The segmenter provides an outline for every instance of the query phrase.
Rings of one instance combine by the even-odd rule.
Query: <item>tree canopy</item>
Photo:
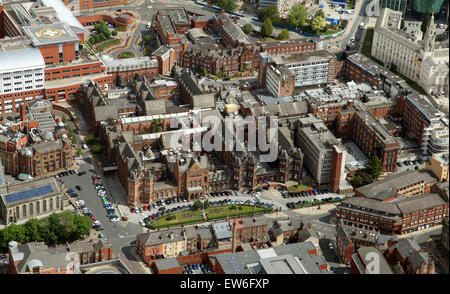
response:
[[[382,162],[378,157],[376,154],[369,159],[368,164],[366,170],[374,179],[377,179],[381,173],[382,171]]]
[[[250,34],[253,30],[253,28],[251,24],[249,23],[245,24],[242,28],[243,32],[246,34]]]
[[[235,11],[236,7],[236,1],[234,0],[218,0],[214,3],[217,3],[215,4],[225,10],[230,11]]]
[[[90,218],[86,216],[76,215],[69,210],[66,210],[60,213],[54,213],[41,219],[31,218],[24,225],[11,224],[0,231],[0,249],[6,250],[10,241],[16,241],[20,243],[24,243],[38,241],[36,242],[44,241],[45,244],[49,245],[62,244],[68,242],[72,242],[81,238],[89,233],[92,226],[92,222]]]
[[[278,34],[277,39],[280,40],[288,40],[290,38],[289,31],[286,29],[284,29]]]
[[[313,17],[313,18],[311,22],[311,27],[314,32],[317,33],[324,31],[324,30],[327,26],[325,17],[318,13]],[[320,11],[322,10],[318,10]]]
[[[307,18],[308,16],[308,12],[306,8],[302,5],[297,5],[293,6],[288,17],[289,25],[292,27],[298,28],[304,26]]]
[[[267,37],[272,35],[273,31],[273,26],[270,18],[266,18],[261,28],[261,34],[263,37]]]
[[[266,18],[270,18],[272,23],[272,24],[277,25],[281,23],[281,19],[276,5],[268,5],[270,6],[266,6],[260,9],[257,13],[258,18],[265,20]]]

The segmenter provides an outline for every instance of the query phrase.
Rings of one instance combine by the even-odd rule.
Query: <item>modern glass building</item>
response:
[[[405,14],[408,2],[408,0],[386,0],[382,0],[382,8],[388,8],[396,11],[400,11],[404,14]],[[410,1],[412,0],[409,0]]]
[[[416,12],[421,13],[425,13],[430,10],[430,13],[438,13],[440,12],[445,1],[446,0],[412,0],[412,9]]]

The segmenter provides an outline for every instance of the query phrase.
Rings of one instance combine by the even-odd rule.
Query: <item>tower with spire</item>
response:
[[[424,53],[426,53],[434,51],[435,47],[435,36],[436,34],[435,29],[434,16],[434,12],[431,16],[429,24],[423,40],[423,44],[422,47],[424,51]]]

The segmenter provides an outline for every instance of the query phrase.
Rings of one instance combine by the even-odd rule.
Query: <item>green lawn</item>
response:
[[[293,185],[288,187],[288,191],[303,191],[307,190],[308,191],[312,190],[312,187],[305,185]]]
[[[121,40],[119,39],[112,39],[103,42],[95,46],[97,50],[102,51],[107,48],[113,45],[120,44],[121,42]]]
[[[202,212],[203,211],[200,210],[196,211],[184,211],[177,213],[167,215],[160,218],[154,222],[148,225],[148,227],[153,228],[151,229],[173,226],[198,222],[205,221],[205,220],[202,216]],[[173,217],[174,215],[174,219],[170,219],[172,215]]]
[[[210,207],[205,210],[209,220],[223,219],[227,217],[240,216],[256,213],[255,214],[271,212],[273,208],[261,208],[252,206],[242,205],[236,205],[237,209],[233,209],[233,205],[227,205],[225,206],[218,206]],[[193,211],[189,210],[190,211],[184,211],[163,216],[154,222],[147,226],[152,229],[168,227],[173,226],[177,226],[183,224],[189,224],[201,222],[206,221],[202,215],[202,210]]]
[[[127,26],[119,26],[114,29],[114,30],[119,32],[123,32],[127,30]]]
[[[219,219],[229,217],[246,215],[254,213],[260,213],[271,212],[273,208],[261,208],[248,205],[230,205],[226,206],[216,206],[207,208],[205,211],[208,217],[208,220]],[[232,208],[235,207],[235,209]]]
[[[135,57],[135,54],[131,52],[127,51],[126,52],[122,52],[117,55],[117,58],[120,59],[131,58]]]

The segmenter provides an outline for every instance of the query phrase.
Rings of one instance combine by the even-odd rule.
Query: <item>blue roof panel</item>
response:
[[[53,189],[51,185],[47,185],[45,186],[44,186],[28,190],[15,193],[9,194],[5,196],[7,202],[14,202],[42,195],[48,194],[53,192]]]

